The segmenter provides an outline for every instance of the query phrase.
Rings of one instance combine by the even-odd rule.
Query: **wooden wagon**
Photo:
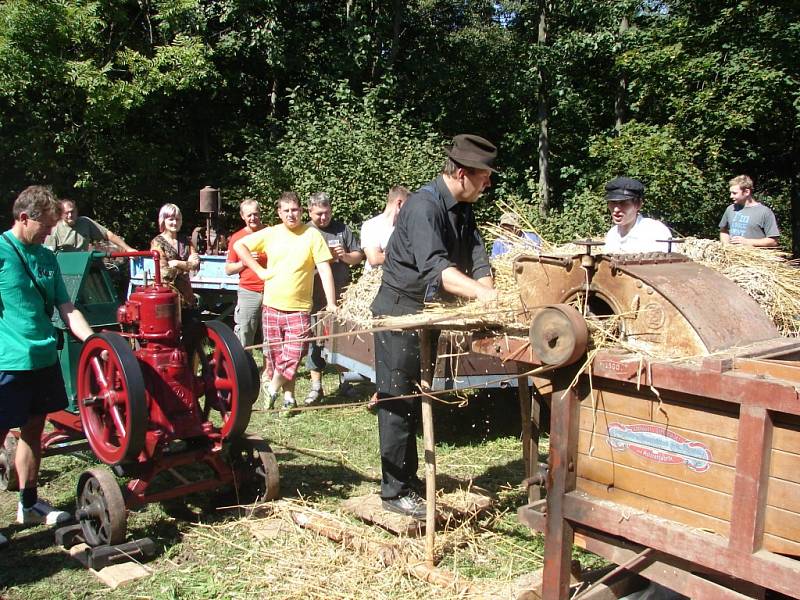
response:
[[[544,501],[532,493],[530,502],[518,510],[521,521],[546,535],[542,594],[545,599],[563,599],[569,596],[569,572],[573,542],[615,563],[692,598],[758,598],[770,589],[796,599],[800,594],[800,342],[780,337],[756,303],[725,278],[676,254],[648,255],[520,258],[516,264],[522,307],[534,316],[529,339],[501,343],[489,334],[472,342],[474,350],[501,358],[515,352],[516,360],[554,367],[537,379],[538,391],[551,400],[550,447]],[[620,315],[621,333],[628,349],[598,351],[588,367],[585,361],[585,318],[601,319]],[[563,304],[578,302],[584,315]],[[520,356],[519,346],[529,342],[532,348]],[[532,477],[535,460],[528,461]]]

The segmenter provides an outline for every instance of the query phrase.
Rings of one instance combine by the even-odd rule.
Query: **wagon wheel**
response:
[[[125,505],[121,490],[112,474],[106,468],[97,468],[81,473],[77,488],[77,507],[76,516],[80,523],[84,538],[88,545],[94,547],[102,545],[116,545],[121,543],[125,540],[127,518]]]
[[[253,403],[258,395],[258,386],[252,372],[252,364],[237,337],[226,325],[217,321],[204,322],[204,336],[199,340],[193,361],[196,375],[202,380],[199,402],[204,420],[209,421],[218,427],[223,438],[228,439],[238,437],[244,433],[249,423]]]
[[[277,460],[274,453],[268,443],[262,438],[253,434],[245,434],[243,437],[233,440],[230,449],[230,462],[237,474],[237,482],[239,486],[239,490],[246,489],[251,485],[255,486],[255,494],[265,500],[273,500],[279,498],[280,480]]]
[[[574,307],[564,304],[557,304],[542,308],[535,315],[531,323],[529,334],[529,339],[532,347],[541,361],[546,365],[568,365],[574,363],[586,350],[588,339],[588,329],[585,321]]]
[[[17,443],[17,438],[9,432],[6,436],[5,442],[3,447],[0,451],[0,490],[7,491],[19,491],[19,483],[15,463],[15,459]]]
[[[79,409],[84,432],[91,447],[98,459],[107,464],[114,465],[135,460],[143,448],[148,420],[144,378],[136,357],[125,339],[114,333],[106,332],[92,335],[85,342],[80,355],[77,373],[78,380],[77,387]]]

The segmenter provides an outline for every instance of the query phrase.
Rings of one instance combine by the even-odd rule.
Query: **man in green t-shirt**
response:
[[[40,186],[30,186],[19,195],[13,206],[13,226],[0,236],[0,376],[0,446],[10,429],[20,427],[20,433],[15,462],[20,484],[20,497],[16,522],[23,524],[57,524],[68,519],[70,514],[55,509],[46,502],[38,499],[37,483],[41,454],[41,437],[47,414],[65,408],[67,400],[57,354],[55,331],[51,321],[52,313],[56,309],[73,334],[83,342],[93,332],[82,315],[70,301],[54,253],[41,245],[60,217],[61,208],[50,189]],[[0,533],[0,548],[8,544],[7,538]]]
[[[77,204],[72,199],[62,199],[61,204],[62,218],[57,224],[54,230],[46,239],[44,245],[56,252],[67,251],[89,251],[95,242],[108,241],[114,244],[126,252],[132,252],[136,250],[131,247],[119,236],[93,220],[87,217],[79,215]]]

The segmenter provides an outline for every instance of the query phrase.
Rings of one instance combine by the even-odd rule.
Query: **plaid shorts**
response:
[[[310,335],[310,315],[306,312],[285,312],[264,305],[262,309],[262,320],[264,344],[264,354],[268,377],[271,377],[276,370],[284,377],[289,380],[293,380],[299,363],[308,348],[306,340]]]

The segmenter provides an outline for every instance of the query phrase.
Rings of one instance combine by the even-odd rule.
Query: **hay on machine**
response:
[[[475,329],[488,328],[501,329],[509,334],[527,331],[531,315],[521,306],[519,285],[514,272],[514,261],[521,256],[573,256],[585,252],[585,247],[575,244],[555,245],[544,240],[538,249],[527,239],[518,237],[495,225],[484,225],[484,238],[504,241],[508,252],[491,260],[499,299],[491,307],[477,301],[457,301],[446,303],[429,303],[417,314],[388,318],[373,318],[370,306],[380,286],[381,270],[375,269],[367,273],[345,291],[338,317],[352,326],[362,329],[373,327],[396,327],[401,329],[438,325],[443,329]],[[689,237],[675,251],[717,272],[736,284],[755,300],[783,336],[796,338],[800,333],[800,269],[784,253],[745,246],[726,244],[713,240]],[[630,347],[619,333],[619,322],[626,315],[618,314],[613,317],[589,322],[594,347],[620,347],[647,355],[647,349]],[[521,216],[520,221],[527,230],[534,230]],[[713,302],[713,290],[709,290],[709,302]],[[601,246],[596,253],[604,252]]]

